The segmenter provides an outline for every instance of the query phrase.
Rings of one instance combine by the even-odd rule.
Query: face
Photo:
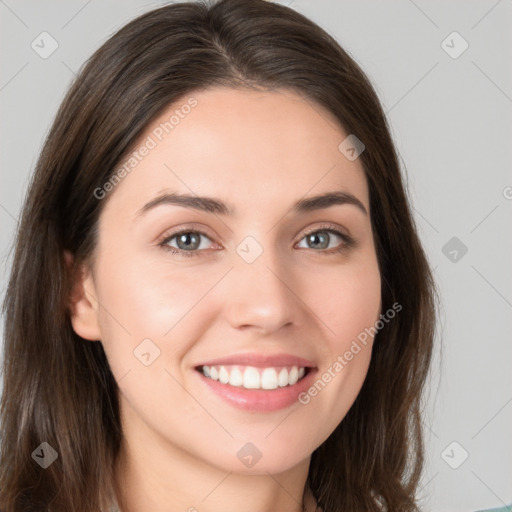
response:
[[[329,112],[286,89],[267,92],[214,88],[185,97],[153,122],[136,147],[137,155],[109,192],[99,222],[99,235],[91,271],[84,274],[85,297],[77,306],[72,321],[76,332],[86,339],[100,340],[119,386],[123,428],[141,442],[182,453],[226,471],[242,473],[280,472],[304,462],[344,418],[363,384],[371,357],[372,337],[361,343],[357,337],[379,319],[381,284],[372,231],[367,184],[360,160],[348,160],[337,147],[347,136]],[[312,198],[331,193],[323,202]]]

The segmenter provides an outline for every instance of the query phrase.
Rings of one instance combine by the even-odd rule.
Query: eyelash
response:
[[[299,241],[312,234],[319,232],[325,232],[332,233],[340,237],[344,241],[339,247],[315,251],[313,248],[312,251],[326,254],[342,253],[352,248],[356,245],[356,240],[348,235],[342,232],[336,227],[332,225],[326,225],[311,230],[303,234],[302,238]],[[178,255],[186,257],[197,257],[202,250],[198,250],[186,251],[167,245],[173,238],[185,233],[192,233],[202,235],[210,239],[209,235],[200,229],[185,228],[166,236],[158,244],[162,249],[174,255]]]

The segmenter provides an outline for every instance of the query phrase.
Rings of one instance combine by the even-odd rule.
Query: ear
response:
[[[92,274],[89,266],[84,263],[81,267],[74,272],[71,293],[68,302],[68,307],[70,314],[71,323],[74,331],[80,336],[85,339],[93,341],[100,341],[101,335],[98,319],[98,302]],[[73,255],[65,250],[64,257],[69,270],[72,271],[73,267]]]

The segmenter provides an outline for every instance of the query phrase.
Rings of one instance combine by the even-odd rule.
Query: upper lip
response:
[[[200,367],[204,366],[239,365],[259,367],[292,366],[314,368],[315,364],[311,361],[300,357],[285,353],[277,354],[245,353],[241,353],[219,358],[218,359],[206,361],[196,366]]]

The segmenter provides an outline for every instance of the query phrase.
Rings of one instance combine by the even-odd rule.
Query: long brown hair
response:
[[[366,146],[360,157],[368,183],[372,226],[382,281],[382,312],[399,303],[403,309],[377,333],[367,378],[352,408],[330,437],[312,455],[307,482],[323,512],[418,511],[415,495],[423,463],[424,451],[420,413],[435,337],[436,289],[424,251],[420,244],[385,115],[368,78],[336,41],[309,19],[289,8],[261,0],[225,0],[215,3],[196,2],[172,4],[149,12],[128,23],[97,50],[81,70],[62,103],[39,158],[23,210],[4,307],[5,327],[1,413],[0,508],[1,512],[54,511],[76,512],[107,511],[114,498],[114,465],[122,437],[116,384],[100,342],[84,342],[71,328],[68,307],[74,270],[91,255],[96,242],[98,219],[106,200],[98,200],[94,191],[107,182],[146,128],[168,105],[196,91],[215,86],[292,89],[310,102],[327,108],[348,134],[355,134]],[[45,469],[35,462],[44,441],[56,451],[58,459]],[[75,268],[67,267],[64,252],[74,255]]]

